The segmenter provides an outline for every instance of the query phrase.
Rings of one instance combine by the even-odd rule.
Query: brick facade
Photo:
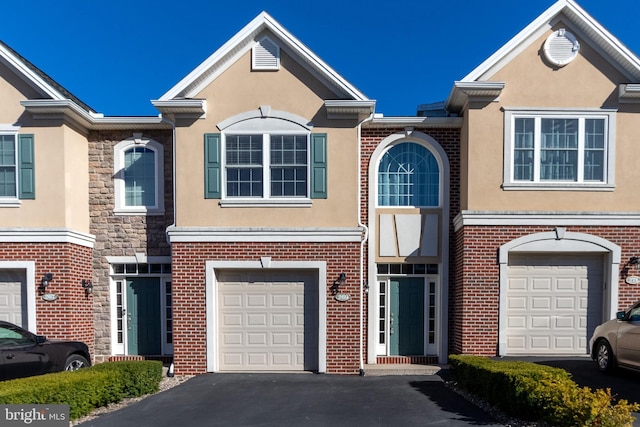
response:
[[[242,242],[244,243],[173,243],[173,282],[174,322],[174,357],[176,374],[206,373],[206,330],[207,326],[205,294],[206,290],[205,272],[205,263],[212,260],[255,261],[264,256],[271,257],[273,261],[325,261],[327,265],[326,270],[328,283],[319,283],[319,287],[326,286],[327,310],[327,373],[355,374],[359,373],[360,324],[359,274],[360,244],[356,243]],[[347,282],[340,291],[351,295],[351,300],[344,302],[338,302],[332,297],[329,287],[342,271],[347,274]]]
[[[91,280],[91,262],[92,252],[91,248],[69,243],[0,243],[0,260],[7,261],[29,261],[35,263],[35,284],[27,283],[27,286],[38,286],[42,277],[47,273],[53,273],[53,279],[45,292],[57,295],[57,299],[53,301],[44,301],[41,297],[41,293],[36,290],[36,333],[52,338],[83,341],[88,345],[92,355],[94,351],[93,341],[94,331],[92,296],[86,296],[85,291],[81,286],[81,280]]]
[[[542,226],[465,226],[455,234],[457,252],[465,255],[458,258],[455,268],[457,285],[451,297],[453,308],[456,314],[450,326],[452,330],[452,351],[456,353],[477,354],[491,356],[497,355],[498,339],[499,299],[500,293],[498,254],[500,246],[520,237],[535,233],[551,231],[550,227]],[[629,266],[624,262],[637,254],[637,242],[640,237],[640,228],[636,227],[593,226],[567,227],[567,232],[573,232],[589,234],[603,238],[620,246],[622,262],[620,268],[618,310],[626,309],[640,298],[640,288],[636,285],[626,284],[624,279],[629,273]]]
[[[449,284],[443,284],[450,287],[449,296],[449,337],[454,332],[451,327],[453,323],[453,305],[452,296],[454,292],[456,282],[455,267],[457,254],[462,254],[456,250],[455,237],[453,226],[453,220],[460,211],[460,130],[454,127],[450,128],[442,128],[414,127],[414,130],[429,135],[438,142],[445,152],[448,158],[450,174],[449,179],[450,190],[449,199],[449,261]],[[362,132],[361,177],[362,186],[361,211],[361,221],[368,226],[374,226],[368,217],[369,197],[370,193],[369,188],[371,181],[368,176],[370,163],[372,154],[384,139],[396,133],[405,133],[404,128],[364,128]],[[365,277],[368,273],[367,260],[365,256]],[[370,250],[369,246],[370,242],[366,242],[365,253]],[[364,277],[366,281],[375,281],[375,278]],[[449,346],[451,350],[451,338],[450,338]]]

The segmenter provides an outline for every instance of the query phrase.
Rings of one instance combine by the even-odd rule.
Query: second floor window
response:
[[[17,197],[17,163],[16,140],[15,135],[0,135],[0,197],[15,198]]]
[[[529,118],[516,118],[514,122],[515,131],[514,138],[514,181],[558,181],[587,182],[591,181],[600,182],[604,181],[606,152],[606,122],[604,118]]]
[[[225,135],[225,150],[226,196],[251,198],[308,197],[308,139],[308,135],[268,134],[254,134],[250,135]]]
[[[378,206],[429,207],[439,207],[440,181],[440,169],[437,161],[433,154],[424,146],[411,142],[405,142],[393,146],[382,156],[378,169]]]
[[[138,207],[145,206],[156,206],[156,198],[155,183],[156,185],[155,155],[154,151],[144,147],[135,146],[124,152],[124,163],[123,176],[125,191],[125,202],[126,206]]]
[[[158,215],[163,213],[164,180],[163,155],[163,148],[161,144],[153,140],[143,138],[140,134],[116,144],[114,148],[114,171],[115,213],[125,215],[129,214],[136,215]]]
[[[609,189],[614,187],[615,112],[608,110],[559,111],[554,110],[527,111],[516,109],[505,109],[505,163],[503,189],[556,189],[560,188]]]

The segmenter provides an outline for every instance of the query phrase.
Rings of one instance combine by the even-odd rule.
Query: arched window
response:
[[[378,169],[378,206],[409,206],[432,207],[439,206],[440,180],[440,170],[437,160],[429,150],[420,144],[409,142],[393,145],[381,158]]]
[[[131,214],[158,215],[163,213],[164,202],[163,198],[164,190],[163,148],[161,144],[155,141],[137,135],[133,137],[120,142],[114,148],[114,176],[115,210],[116,214]]]
[[[134,146],[124,152],[124,162],[123,175],[125,194],[125,205],[129,207],[152,206],[156,206],[155,182],[156,182],[155,159],[155,152],[145,147]]]

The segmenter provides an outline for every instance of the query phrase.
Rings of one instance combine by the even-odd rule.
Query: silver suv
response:
[[[602,371],[609,371],[613,369],[617,366],[635,369],[640,369],[640,301],[628,310],[616,313],[616,319],[610,320],[598,326],[595,330],[593,336],[590,341],[591,357],[596,361],[598,368]]]

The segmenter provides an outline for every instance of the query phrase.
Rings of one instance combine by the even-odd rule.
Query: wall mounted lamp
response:
[[[38,287],[39,290],[41,294],[44,294],[51,281],[52,281],[53,275],[52,273],[47,273],[43,275],[43,276]]]
[[[640,257],[636,256],[632,256],[629,261],[628,264],[631,265],[636,265],[640,263]]]
[[[88,296],[91,294],[92,294],[93,286],[92,282],[89,280],[82,279],[81,284],[82,287],[85,291],[85,295]]]
[[[332,295],[336,295],[339,291],[339,287],[345,284],[346,282],[346,273],[342,272],[339,276],[338,279],[334,280],[334,281],[330,289],[331,289]]]

